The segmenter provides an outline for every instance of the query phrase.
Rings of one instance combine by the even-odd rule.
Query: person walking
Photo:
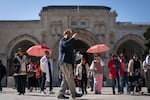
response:
[[[149,48],[149,53],[146,57],[145,61],[143,62],[143,66],[145,74],[146,85],[147,87],[147,92],[150,93],[150,50]]]
[[[122,87],[122,91],[124,94],[124,86],[126,86],[126,93],[129,94],[129,90],[128,79],[128,75],[129,77],[128,73],[127,68],[128,70],[128,63],[125,58],[125,56],[121,53],[119,56],[121,64],[122,64],[123,73],[123,77],[121,81],[122,81],[121,84],[122,82],[121,86],[122,84],[121,89]]]
[[[112,57],[112,58],[113,59],[109,60],[108,65],[109,73],[109,77],[112,81],[112,88],[113,94],[116,94],[115,90],[116,84],[117,83],[118,90],[118,94],[122,94],[121,81],[123,74],[122,65],[118,58],[118,55],[117,54],[113,54]]]
[[[2,87],[1,84],[2,80],[6,74],[6,69],[4,65],[2,64],[2,60],[0,60],[0,91],[2,91]]]
[[[95,73],[93,73],[94,75],[94,88],[95,94],[101,94],[102,87],[103,83],[103,72],[104,62],[102,60],[101,55],[97,54],[95,56],[95,60],[93,60],[91,65],[90,68],[91,71]]]
[[[68,86],[69,88],[69,89],[71,93],[72,98],[81,97],[82,95],[83,94],[79,94],[76,92],[74,79],[73,72],[72,64],[73,66],[75,61],[73,50],[72,44],[75,40],[75,35],[76,37],[77,33],[74,33],[74,35],[71,29],[66,29],[68,30],[65,30],[63,34],[63,38],[60,40],[59,45],[59,54],[58,63],[62,72],[64,76],[64,81],[62,81],[61,88],[58,95],[58,99],[69,99],[69,97],[65,96],[65,92]]]
[[[141,91],[143,83],[142,77],[143,75],[143,69],[142,62],[139,58],[138,54],[135,53],[133,56],[133,57],[129,62],[128,67],[129,77],[130,93],[133,94],[135,93],[133,92],[143,93]],[[136,88],[136,90],[133,89]]]
[[[89,66],[87,62],[86,64],[86,59],[85,58],[81,58],[81,60],[80,64],[77,65],[76,74],[75,74],[78,78],[80,80],[80,84],[79,88],[81,88],[82,92],[82,94],[86,93],[87,95],[87,89],[86,91],[87,86],[87,82],[89,77]]]
[[[49,50],[48,52],[46,49],[45,54],[40,60],[40,65],[42,73],[42,77],[41,88],[41,92],[42,94],[46,94],[45,90],[44,92],[45,87],[45,83],[46,81],[49,82],[49,90],[50,92],[48,93],[52,94],[55,93],[51,90],[53,89],[52,84],[52,68],[49,58],[49,54],[50,56]]]
[[[13,61],[14,68],[14,72],[13,76],[15,77],[16,82],[16,86],[18,94],[18,95],[22,95],[20,94],[24,95],[25,94],[26,80],[27,75],[26,66],[28,62],[27,58],[24,54],[24,52],[22,48],[18,48],[18,50],[17,55],[16,53]]]

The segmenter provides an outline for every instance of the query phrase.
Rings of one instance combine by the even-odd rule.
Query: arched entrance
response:
[[[116,48],[116,50],[114,48],[114,51],[118,51],[117,52],[118,54],[123,53],[126,57],[127,60],[130,60],[133,54],[133,53],[137,53],[141,54],[144,47],[144,40],[141,38],[135,35],[130,35],[126,36],[119,40],[117,44],[119,45],[115,46]]]
[[[8,70],[8,74],[10,77],[13,73],[13,67],[12,62],[14,55],[17,51],[18,48],[23,48],[24,52],[25,51],[30,47],[36,44],[40,44],[40,42],[35,38],[27,34],[23,34],[25,35],[21,35],[15,38],[11,41],[7,47],[7,51],[6,49],[7,53],[7,62]]]
[[[91,62],[93,59],[93,54],[86,53],[86,51],[89,47],[98,43],[99,43],[99,39],[96,37],[95,37],[93,33],[84,29],[78,28],[77,28],[73,30],[74,33],[78,33],[76,39],[77,39],[74,43],[73,45],[74,49],[78,49],[76,50],[80,49],[79,50],[84,56],[89,64],[91,64]]]
[[[87,60],[90,65],[91,63],[91,62],[93,58],[93,54],[87,54],[86,51],[89,47],[97,43],[98,43],[98,39],[97,39],[92,35],[94,34],[88,31],[83,29],[74,29],[73,32],[77,32],[78,33],[76,39],[76,40],[73,44],[73,48],[76,49],[76,50],[81,52]],[[60,38],[54,46],[52,51],[53,51],[51,56],[53,63],[53,68],[54,66],[53,73],[54,73],[53,78],[53,82],[54,86],[56,86],[60,85],[58,77],[59,77],[58,72],[59,74],[59,67],[57,62],[58,60],[58,50]]]
[[[94,55],[86,53],[86,51],[90,46],[88,44],[81,40],[75,40],[74,44],[73,42],[73,47],[75,50],[80,52],[80,54],[82,54],[85,59],[86,57],[87,62],[90,64],[92,60],[93,56]]]
[[[25,51],[30,47],[34,45],[35,44],[29,41],[25,40],[20,42],[14,46],[9,58],[8,57],[7,63],[8,61],[8,67],[9,75],[10,77],[13,73],[13,67],[12,63],[14,55],[17,51],[18,48],[23,48],[24,52]]]

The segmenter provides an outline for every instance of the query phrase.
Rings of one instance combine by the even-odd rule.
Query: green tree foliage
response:
[[[147,55],[150,48],[150,27],[146,30],[147,31],[143,33],[143,35],[145,39],[145,48],[143,54],[143,56],[146,56],[146,53]]]

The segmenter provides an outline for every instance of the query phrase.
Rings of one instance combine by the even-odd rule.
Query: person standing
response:
[[[60,40],[59,45],[59,54],[58,63],[60,67],[60,71],[61,69],[63,76],[64,74],[64,81],[62,81],[61,88],[58,95],[58,99],[68,99],[70,98],[65,96],[65,92],[67,88],[68,86],[69,88],[69,89],[72,95],[72,98],[81,97],[82,95],[77,93],[75,88],[75,84],[74,80],[73,71],[72,65],[74,65],[75,60],[73,50],[72,44],[75,40],[75,35],[76,37],[77,33],[74,33],[74,35],[71,29],[66,29],[68,30],[65,30],[63,34],[63,38]]]
[[[91,66],[90,65],[90,70],[94,72],[93,75],[94,73],[94,88],[95,94],[101,94],[102,87],[103,81],[103,71],[104,63],[101,58],[101,55],[97,54],[95,56],[95,60],[93,60]]]
[[[2,87],[1,84],[2,80],[6,74],[6,69],[4,65],[3,66],[1,59],[0,62],[0,91],[2,91]]]
[[[127,72],[128,67],[128,63],[125,58],[125,56],[121,53],[119,56],[121,64],[122,64],[123,73],[123,77],[121,81],[122,81],[121,84],[122,82],[121,86],[122,84],[121,89],[122,87],[122,91],[124,94],[124,84],[126,87],[126,93],[129,94],[129,90],[128,79],[128,70]]]
[[[118,55],[117,54],[113,54],[112,57],[112,58],[113,59],[109,60],[108,65],[109,73],[109,77],[112,81],[112,86],[113,94],[116,94],[115,90],[116,84],[117,82],[118,90],[118,94],[122,94],[121,81],[123,74],[122,65],[118,58]]]
[[[48,93],[52,94],[55,93],[51,90],[53,89],[52,84],[52,68],[49,58],[49,54],[50,56],[49,50],[48,52],[46,49],[45,54],[40,60],[40,65],[42,73],[42,77],[41,88],[41,92],[42,94],[46,94],[45,90],[44,92],[45,87],[45,83],[46,81],[49,82],[49,90],[50,92]]]
[[[14,74],[13,75],[15,78],[16,82],[16,86],[18,94],[18,95],[22,95],[20,94],[24,95],[25,91],[26,84],[26,80],[27,74],[26,67],[28,60],[27,62],[27,58],[24,54],[24,52],[22,48],[18,48],[18,51],[16,55],[15,53],[15,56],[13,60],[14,70]]]
[[[141,60],[139,58],[138,54],[134,54],[132,59],[130,60],[128,65],[129,79],[130,85],[129,83],[130,86],[130,90],[131,94],[134,94],[134,92],[143,93],[141,92],[142,84],[142,80],[143,72],[143,68]],[[136,90],[133,89],[136,87]]]
[[[147,87],[147,92],[150,93],[150,50],[149,48],[149,53],[146,57],[145,61],[143,62],[143,66],[145,74],[146,85]]]
[[[87,95],[87,89],[86,91],[87,86],[87,82],[89,77],[89,66],[87,62],[86,64],[86,59],[85,58],[81,58],[81,63],[77,65],[76,74],[75,74],[78,78],[80,81],[80,87],[82,91],[82,94],[86,93]]]

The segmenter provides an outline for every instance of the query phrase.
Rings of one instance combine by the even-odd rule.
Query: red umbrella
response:
[[[92,46],[85,52],[90,53],[97,53],[104,52],[109,50],[109,46],[108,48],[105,44],[100,44]]]
[[[46,50],[49,51],[49,52],[51,55],[51,51],[47,46],[43,45],[35,45],[31,47],[26,51],[28,55],[33,56],[40,57],[44,55],[44,53]]]

